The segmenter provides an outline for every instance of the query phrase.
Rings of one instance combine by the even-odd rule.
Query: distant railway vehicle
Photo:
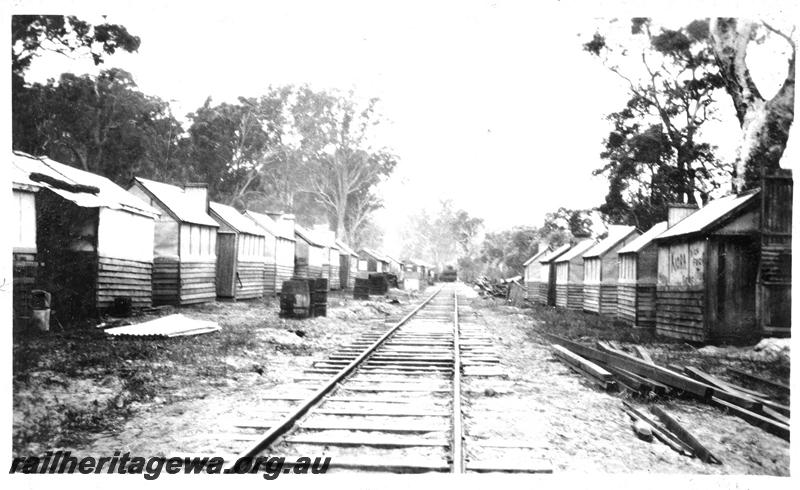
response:
[[[453,282],[457,281],[458,277],[458,273],[456,269],[452,266],[446,266],[444,271],[439,274],[439,280],[442,282]]]

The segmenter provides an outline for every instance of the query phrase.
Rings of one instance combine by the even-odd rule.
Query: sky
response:
[[[610,126],[604,116],[622,107],[628,96],[625,83],[580,48],[583,42],[616,15],[631,17],[630,2],[516,2],[499,0],[448,2],[229,2],[116,2],[108,5],[73,1],[69,10],[92,22],[101,22],[101,13],[143,39],[138,53],[109,56],[104,67],[118,66],[131,72],[142,91],[169,101],[177,117],[192,112],[210,96],[215,101],[233,101],[239,96],[259,96],[268,85],[307,84],[320,89],[354,90],[359,96],[380,98],[379,110],[388,121],[378,137],[398,155],[400,162],[393,176],[380,187],[386,207],[375,216],[386,231],[385,250],[396,251],[399,226],[411,212],[436,206],[440,199],[452,199],[455,206],[484,219],[487,231],[522,225],[540,225],[545,214],[560,207],[589,208],[602,204],[607,182],[591,172],[602,165],[599,154]],[[35,60],[27,77],[42,81],[64,72],[97,72],[90,61],[54,55]],[[770,46],[760,48],[763,56],[750,56],[767,85],[780,78],[786,63],[772,56],[781,49]],[[725,154],[731,154],[737,126],[721,124],[716,134]],[[15,11],[33,11],[49,2],[18,0],[12,4]],[[679,25],[703,13],[701,8],[676,19]]]

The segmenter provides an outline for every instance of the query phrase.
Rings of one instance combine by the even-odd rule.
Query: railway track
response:
[[[251,421],[238,424],[238,428],[250,433],[240,438],[249,444],[239,457],[285,457],[288,462],[307,455],[330,457],[330,470],[384,471],[389,472],[550,472],[548,467],[526,461],[510,463],[497,450],[526,450],[511,443],[491,446],[494,455],[489,461],[480,455],[487,453],[479,441],[470,437],[471,428],[478,424],[490,424],[492,420],[483,420],[487,414],[469,414],[469,393],[465,393],[463,380],[468,377],[503,377],[502,369],[491,339],[478,324],[460,321],[460,316],[466,309],[458,299],[466,286],[449,284],[440,288],[402,318],[387,327],[383,325],[373,327],[351,343],[341,347],[296,378],[291,392],[271,393],[262,398],[263,406]]]

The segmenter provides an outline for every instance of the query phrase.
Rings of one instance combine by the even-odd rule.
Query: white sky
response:
[[[121,23],[143,40],[139,53],[110,56],[103,67],[119,66],[131,72],[143,92],[171,101],[174,114],[181,116],[199,107],[210,94],[216,102],[261,94],[267,85],[308,83],[316,88],[354,89],[360,96],[381,98],[381,111],[391,122],[381,137],[401,158],[395,174],[381,189],[387,207],[377,215],[387,232],[385,247],[390,253],[397,245],[396,229],[410,212],[448,198],[474,215],[484,218],[488,229],[540,224],[545,213],[561,207],[581,208],[598,206],[605,196],[606,182],[602,177],[592,177],[591,171],[602,164],[598,155],[609,128],[604,115],[621,108],[628,95],[621,81],[580,48],[601,22],[594,18],[634,15],[631,10],[605,8],[610,2],[577,5],[573,2],[513,2],[499,0],[472,2],[360,2],[144,2],[115,2],[112,7],[76,2],[67,10],[95,23],[105,11],[110,22]],[[97,71],[89,61],[51,56],[34,61],[28,78],[43,80],[69,70],[78,73]],[[783,75],[785,61],[765,58],[765,84]],[[39,12],[40,1],[16,1],[14,11]],[[675,25],[711,13],[694,8]],[[731,137],[720,137],[722,145],[732,149]]]

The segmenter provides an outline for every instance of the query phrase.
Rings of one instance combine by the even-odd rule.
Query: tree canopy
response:
[[[703,139],[702,126],[715,116],[715,102],[724,84],[708,42],[708,22],[696,21],[677,29],[658,26],[648,18],[632,18],[630,25],[630,35],[613,41],[597,32],[584,46],[584,50],[601,59],[606,67],[625,81],[629,88],[630,96],[626,106],[608,116],[614,127],[605,140],[605,149],[600,156],[608,163],[594,172],[608,177],[609,190],[604,203],[599,208],[610,222],[632,224],[645,228],[665,218],[668,202],[706,203],[711,193],[729,181],[731,167],[716,159],[713,145]]]

